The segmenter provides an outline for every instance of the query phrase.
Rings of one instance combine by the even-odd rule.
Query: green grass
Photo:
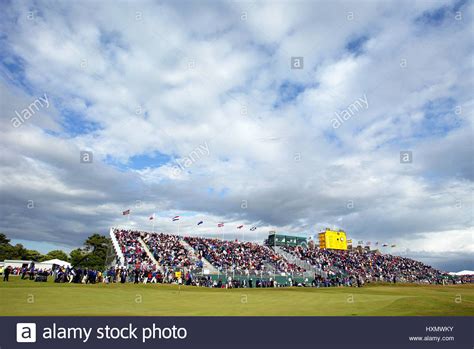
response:
[[[8,283],[0,281],[0,315],[7,316],[87,315],[94,316],[120,315],[127,316],[273,316],[456,316],[474,316],[474,285],[429,286],[405,285],[386,285],[368,286],[361,288],[290,288],[268,289],[215,289],[170,285],[98,284],[94,285],[42,283],[11,277]]]

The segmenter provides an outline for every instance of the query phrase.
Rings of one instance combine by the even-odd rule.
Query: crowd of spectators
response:
[[[143,241],[147,244],[150,251],[158,263],[163,266],[181,268],[188,268],[193,265],[192,261],[186,249],[181,242],[181,237],[176,235],[171,235],[160,233],[158,234],[145,234],[143,237]]]
[[[287,261],[281,256],[276,253],[270,248],[266,246],[250,242],[243,242],[197,237],[185,237],[184,239],[195,251],[199,258],[204,258],[220,271],[230,271],[248,275],[250,274],[259,275],[265,272],[269,274],[276,272],[281,273],[286,273],[303,272],[304,270],[296,265]]]
[[[151,270],[156,269],[156,265],[148,255],[145,250],[139,239],[144,233],[138,231],[124,230],[118,230],[118,229],[114,231],[115,236],[120,247],[125,260],[125,266],[129,269]]]
[[[360,278],[364,281],[411,282],[417,282],[436,283],[447,274],[433,268],[418,261],[403,257],[387,254],[383,254],[377,251],[370,251],[361,249],[347,250],[342,250],[322,249],[315,247],[299,246],[293,247],[287,246],[285,247],[281,246],[285,251],[290,253],[300,259],[306,261],[312,266],[325,272],[330,276]]]

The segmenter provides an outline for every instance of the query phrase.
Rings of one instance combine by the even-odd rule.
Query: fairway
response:
[[[0,282],[0,313],[5,316],[40,316],[55,315],[104,316],[108,315],[123,316],[423,316],[474,316],[474,287],[470,285],[430,286],[406,285],[386,285],[368,286],[361,288],[315,288],[215,289],[185,286],[154,284],[103,284],[89,285],[77,284],[37,283],[11,276],[10,283]]]

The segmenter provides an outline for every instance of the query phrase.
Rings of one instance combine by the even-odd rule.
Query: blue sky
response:
[[[139,229],[150,229],[149,215],[156,213],[156,229],[174,232],[177,228],[170,218],[181,214],[180,233],[241,238],[237,225],[258,226],[256,231],[245,230],[245,240],[263,241],[269,230],[311,236],[327,226],[345,229],[353,240],[388,242],[398,246],[389,252],[426,260],[440,268],[473,269],[472,212],[473,169],[472,154],[472,1],[434,1],[363,3],[315,2],[257,2],[187,3],[186,12],[179,3],[115,3],[111,12],[109,1],[87,5],[46,2],[3,2],[1,6],[0,86],[2,95],[0,142],[4,152],[0,158],[1,232],[31,248],[43,251],[54,247],[77,248],[91,232],[107,233],[110,226],[127,225]],[[16,112],[22,113],[46,94],[51,105],[43,105],[18,127],[13,126]],[[413,163],[400,164],[400,151],[413,151]],[[291,57],[304,57],[304,69],[291,69]],[[80,163],[79,153],[92,150],[93,163]],[[339,127],[334,128],[334,119],[344,111],[348,113]],[[126,209],[133,211],[128,221],[120,213]],[[224,229],[215,228],[220,221],[226,223]]]

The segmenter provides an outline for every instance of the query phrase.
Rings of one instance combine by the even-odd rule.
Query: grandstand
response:
[[[289,285],[298,284],[318,286],[330,286],[334,285],[349,286],[372,282],[440,283],[449,275],[422,263],[408,258],[363,249],[337,250],[320,248],[305,244],[276,244],[275,240],[262,244],[226,240],[211,238],[183,236],[161,233],[154,233],[111,228],[110,233],[115,255],[111,268],[125,270],[131,282],[134,273],[141,281],[152,273],[159,273],[161,279],[174,281],[178,278],[193,284],[196,279],[205,278],[210,281],[222,280],[247,284],[252,279],[269,282],[273,285]]]

